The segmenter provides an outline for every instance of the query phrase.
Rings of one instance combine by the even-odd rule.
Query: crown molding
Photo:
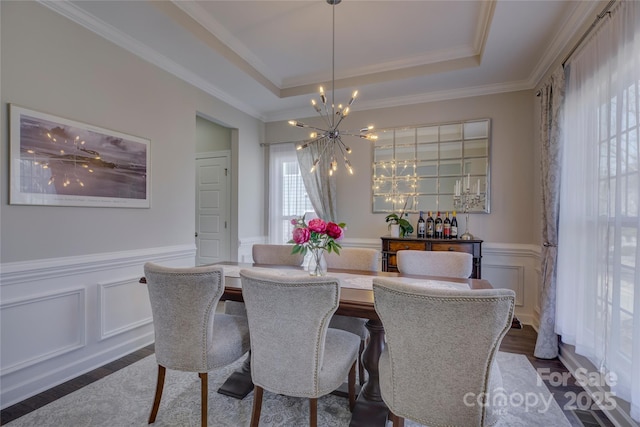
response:
[[[363,111],[376,109],[397,107],[411,105],[456,99],[461,99],[465,98],[526,90],[530,90],[534,87],[530,79],[527,80],[471,87],[460,88],[422,94],[394,97],[372,101],[358,102],[358,111]],[[306,107],[275,112],[271,114],[266,114],[266,122],[271,122],[309,117],[309,109]]]
[[[496,2],[495,0],[481,2],[481,10],[479,16],[476,35],[475,36],[474,50],[476,55],[481,59],[483,57],[484,51],[489,34],[494,14]]]
[[[234,52],[251,66],[265,78],[278,88],[282,88],[283,84],[282,79],[274,75],[268,67],[248,48],[228,31],[227,29],[199,4],[195,2],[190,2],[171,0],[174,5],[180,9],[196,22],[212,34],[222,43]]]
[[[568,44],[576,35],[583,23],[587,22],[588,18],[593,15],[594,19],[597,14],[599,3],[598,1],[584,1],[577,4],[569,19],[546,48],[541,59],[531,73],[529,80],[531,83],[531,87],[536,87],[552,66],[569,48]]]

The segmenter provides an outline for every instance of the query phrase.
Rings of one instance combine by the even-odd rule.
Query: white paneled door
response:
[[[229,178],[229,159],[227,155],[212,157],[196,159],[196,177],[197,181],[196,196],[196,244],[197,248],[196,259],[196,265],[208,264],[230,259],[230,234],[229,230],[230,206],[229,197],[230,193]]]

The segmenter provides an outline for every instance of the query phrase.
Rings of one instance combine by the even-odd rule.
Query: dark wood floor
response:
[[[154,352],[154,346],[150,345],[133,353],[90,372],[0,411],[0,425],[5,424],[64,396],[146,357]],[[567,370],[558,359],[548,360],[537,359],[533,356],[537,334],[531,326],[526,325],[521,329],[511,329],[504,339],[500,348],[503,351],[526,355],[535,368],[549,368],[551,372],[566,372]],[[600,411],[571,411],[564,409],[568,401],[564,393],[571,392],[579,393],[584,390],[573,382],[565,387],[554,387],[547,382],[547,386],[574,427],[615,427]]]

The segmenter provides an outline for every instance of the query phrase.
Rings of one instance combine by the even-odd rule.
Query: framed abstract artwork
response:
[[[150,140],[31,110],[10,104],[10,204],[100,207],[150,208]]]

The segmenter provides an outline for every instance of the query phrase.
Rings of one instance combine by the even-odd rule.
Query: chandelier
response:
[[[297,150],[317,148],[310,173],[315,171],[322,157],[326,156],[329,160],[329,167],[328,172],[330,176],[338,170],[338,158],[342,162],[349,173],[353,175],[353,169],[347,155],[351,153],[351,148],[343,142],[342,136],[354,136],[369,140],[374,140],[378,137],[372,132],[373,126],[364,127],[356,131],[342,131],[338,129],[345,117],[349,114],[350,108],[357,96],[358,90],[354,91],[350,100],[345,106],[341,104],[336,106],[334,101],[335,95],[335,5],[339,4],[342,0],[326,0],[332,7],[333,18],[332,25],[332,77],[331,102],[329,107],[323,87],[319,90],[321,106],[313,98],[311,104],[324,121],[326,128],[320,128],[308,125],[299,121],[291,120],[287,123],[293,126],[312,129],[309,139],[305,140],[297,146]]]

